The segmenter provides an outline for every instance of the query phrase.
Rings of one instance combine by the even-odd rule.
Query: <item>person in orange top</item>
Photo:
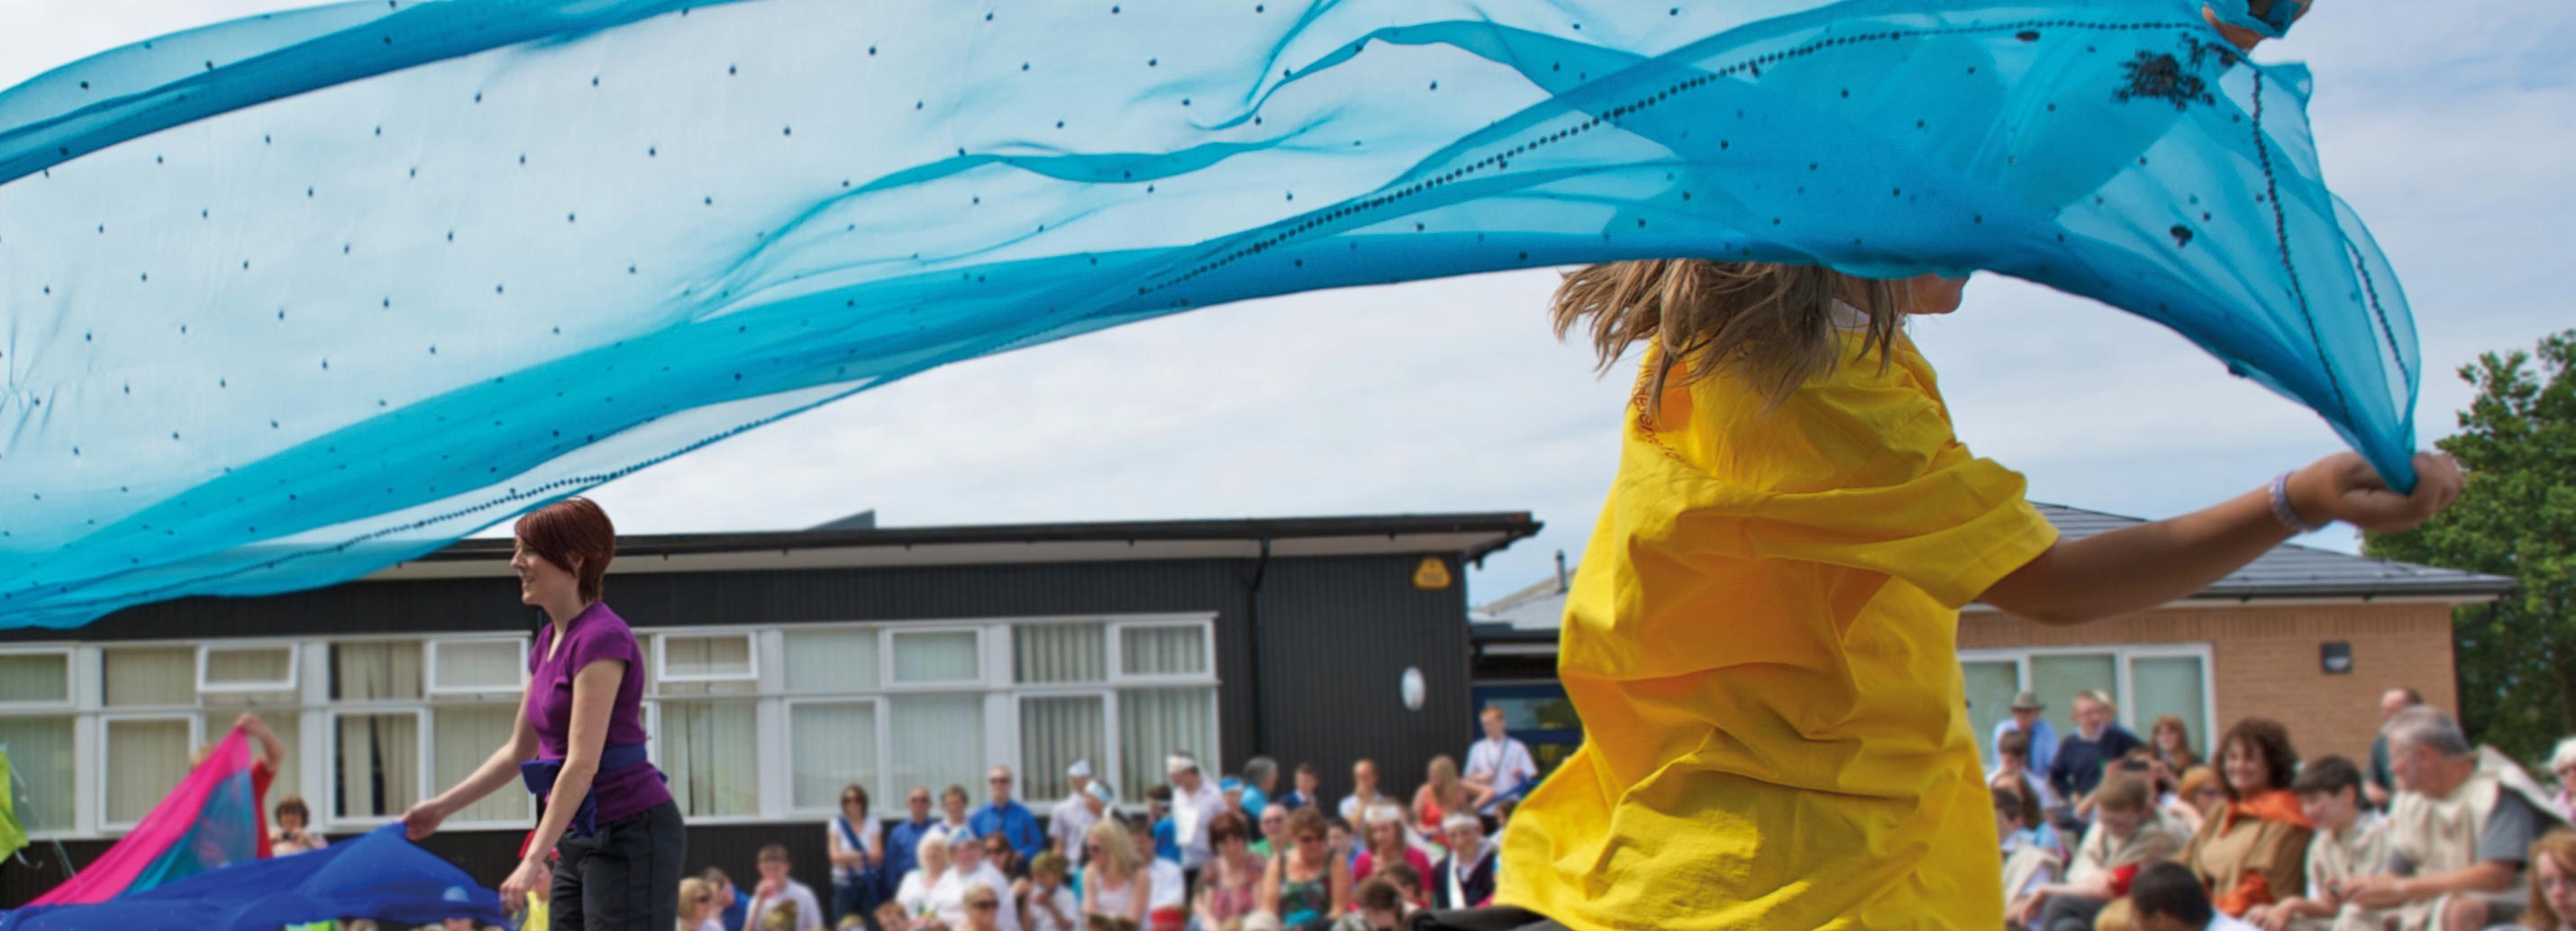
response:
[[[1976,600],[2045,624],[2073,623],[2150,608],[2197,591],[2319,521],[2346,520],[2377,531],[2413,527],[2449,503],[2461,487],[2457,467],[2438,455],[2418,458],[2422,476],[2412,495],[2387,490],[2358,456],[2340,453],[2200,512],[2065,542],[2023,497],[2023,478],[1960,444],[1930,363],[1903,332],[1907,317],[1955,310],[1964,279],[1867,280],[1813,267],[1659,259],[1591,266],[1569,274],[1553,302],[1558,332],[1584,330],[1607,367],[1640,343],[1646,351],[1624,424],[1620,467],[1569,596],[1559,673],[1588,739],[1519,809],[1504,836],[1497,904],[1515,911],[1485,920],[1589,930],[2001,926],[2004,915],[1996,827],[1966,709],[1956,643],[1957,609]]]
[[[2247,717],[2230,729],[2219,743],[2219,760],[2228,802],[2207,816],[2185,847],[2181,859],[2210,891],[2215,908],[2229,916],[2242,916],[2251,908],[2305,895],[2306,855],[2315,831],[2290,788],[2299,760],[2284,725],[2268,719]]]

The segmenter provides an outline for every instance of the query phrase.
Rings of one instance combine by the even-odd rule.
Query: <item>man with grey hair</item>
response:
[[[2396,789],[2391,771],[2386,734],[2383,730],[2372,742],[2365,772],[2364,798],[2372,808],[2385,811],[2393,799]],[[2426,704],[2423,696],[2413,687],[2397,687],[2383,692],[2380,703],[2383,726],[2404,710]]]
[[[2384,918],[2393,917],[2401,929],[2475,929],[2516,919],[2527,896],[2525,863],[2532,840],[2559,822],[2541,789],[2521,768],[2495,749],[2471,747],[2457,723],[2439,708],[2411,706],[2391,716],[2383,730],[2398,791],[2387,825],[2389,861],[2381,874],[2349,879],[2337,890],[2343,901],[2381,912],[2365,917],[2348,908],[2343,926],[2385,927]]]

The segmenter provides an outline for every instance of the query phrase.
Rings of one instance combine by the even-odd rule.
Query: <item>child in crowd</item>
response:
[[[2007,914],[2010,921],[2040,931],[2088,931],[2094,927],[2095,916],[2110,903],[2124,897],[2137,872],[2147,863],[2168,859],[2180,850],[2185,838],[2154,813],[2151,788],[2145,780],[2131,772],[2117,771],[2107,774],[2094,792],[2096,820],[2083,836],[2064,883],[2044,884],[2030,891]]]
[[[2133,882],[2128,899],[2137,931],[2258,931],[2254,926],[2218,911],[2197,878],[2189,868],[2177,862],[2161,861],[2142,868]]]
[[[1990,789],[1995,809],[1995,824],[2001,847],[2003,886],[2007,916],[2012,914],[2057,879],[2063,863],[2055,851],[2041,844],[2032,828],[2038,821],[2036,806],[2029,796],[2010,789]],[[2005,927],[2017,930],[2025,926],[2008,921]]]
[[[1405,919],[1411,912],[1407,897],[1401,888],[1384,875],[1363,881],[1353,893],[1353,909],[1332,926],[1332,931],[1397,931],[1403,927]]]
[[[1152,841],[1151,857],[1159,859],[1167,859],[1177,864],[1182,861],[1182,851],[1178,842],[1176,821],[1172,816],[1173,791],[1168,784],[1157,784],[1147,791],[1146,829],[1139,832],[1150,837]]]
[[[824,927],[823,911],[813,889],[789,877],[792,865],[787,848],[779,844],[771,844],[762,848],[757,855],[758,867],[763,879],[753,893],[749,913],[756,917],[760,931],[817,931]]]
[[[1075,931],[1083,913],[1079,901],[1067,884],[1069,861],[1060,853],[1049,851],[1031,861],[1028,878],[1016,883],[1015,895],[1023,901],[1019,910],[1026,931]]]
[[[2307,849],[2305,893],[2249,910],[2244,919],[2269,931],[2324,931],[2334,925],[2337,913],[2347,909],[2354,911],[2356,921],[2375,924],[2377,919],[2357,906],[2342,901],[2335,891],[2344,881],[2380,871],[2388,857],[2380,818],[2361,803],[2362,779],[2358,765],[2343,756],[2328,756],[2305,763],[2291,782],[2303,814],[2312,824],[2315,832]]]

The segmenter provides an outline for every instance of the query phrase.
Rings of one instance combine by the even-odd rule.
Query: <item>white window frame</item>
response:
[[[786,814],[801,818],[828,818],[839,814],[838,805],[799,807],[794,796],[795,768],[793,715],[797,707],[811,705],[864,705],[872,707],[876,722],[873,738],[877,771],[868,780],[871,817],[881,817],[884,809],[882,787],[889,769],[889,711],[886,699],[863,693],[822,696],[805,695],[783,699],[779,740],[781,764],[780,768],[786,775],[781,806]]]
[[[1108,652],[1109,683],[1119,686],[1204,685],[1216,683],[1217,656],[1215,635],[1212,620],[1115,620],[1109,625]],[[1196,628],[1201,632],[1204,671],[1199,673],[1171,674],[1129,674],[1124,665],[1124,637],[1129,630],[1168,629],[1171,628]]]
[[[948,623],[884,627],[879,656],[880,664],[879,692],[990,692],[997,688],[991,684],[995,664],[989,654],[991,648],[988,633],[993,624],[987,622],[970,625]],[[976,672],[972,678],[928,681],[899,681],[895,675],[897,640],[906,635],[952,635],[967,632],[975,637]]]
[[[179,721],[188,725],[188,746],[193,750],[204,742],[202,713],[192,711],[175,711],[110,712],[98,715],[95,759],[98,770],[93,774],[98,787],[95,810],[92,814],[100,832],[120,835],[131,831],[140,825],[141,821],[121,822],[112,820],[109,813],[110,801],[106,775],[111,769],[112,740],[111,733],[114,724],[132,722]]]
[[[417,782],[425,798],[433,797],[441,790],[434,782],[434,741],[429,706],[424,703],[388,704],[369,703],[328,709],[324,716],[322,783],[320,791],[326,799],[320,819],[333,826],[379,826],[400,820],[402,812],[376,817],[344,816],[337,808],[339,801],[339,720],[346,717],[408,715],[415,718]]]
[[[528,663],[531,646],[530,638],[523,636],[497,636],[493,637],[451,637],[429,639],[425,647],[424,694],[431,697],[452,696],[486,696],[523,693],[529,680]],[[513,667],[516,673],[516,681],[508,686],[473,686],[443,687],[440,683],[440,648],[451,645],[485,644],[509,641],[517,650],[517,661]],[[474,704],[474,702],[452,702],[449,704]]]
[[[199,644],[196,654],[196,692],[201,696],[208,693],[234,694],[296,691],[299,680],[301,651],[293,640],[248,640],[239,642],[225,641]],[[212,652],[250,652],[263,650],[283,650],[287,655],[285,678],[281,680],[216,684],[208,680]]]
[[[652,629],[654,674],[654,683],[685,683],[762,682],[764,676],[758,628],[678,628],[680,629]],[[747,671],[742,673],[725,673],[674,675],[669,672],[667,664],[667,646],[673,637],[688,639],[741,637],[746,646]]]
[[[0,712],[37,711],[69,711],[78,709],[82,683],[74,649],[67,647],[0,647],[0,656],[50,655],[60,659],[64,667],[64,689],[61,699],[54,701],[26,701],[0,702]]]
[[[2144,725],[2133,720],[2135,711],[2131,665],[2137,659],[2197,658],[2201,665],[2203,720],[2194,724],[2203,743],[2216,740],[2218,707],[2215,698],[2215,673],[2214,652],[2208,642],[2113,644],[2012,648],[1980,648],[1959,650],[1959,662],[2012,662],[2016,669],[2016,691],[2031,689],[2030,659],[2039,656],[2062,655],[2111,655],[2115,663],[2113,697],[2118,707],[2117,721],[2144,739]],[[1985,735],[1978,735],[1981,745],[1990,743]]]

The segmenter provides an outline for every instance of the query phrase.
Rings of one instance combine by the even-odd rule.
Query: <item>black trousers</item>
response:
[[[1424,911],[1413,914],[1405,925],[1406,931],[1569,931],[1565,926],[1540,914],[1523,909],[1504,907],[1490,907],[1478,909]]]
[[[568,833],[557,844],[550,906],[550,928],[560,931],[667,931],[677,926],[677,892],[684,868],[685,826],[675,802],[667,801],[657,807],[601,826],[598,836],[583,838]]]

